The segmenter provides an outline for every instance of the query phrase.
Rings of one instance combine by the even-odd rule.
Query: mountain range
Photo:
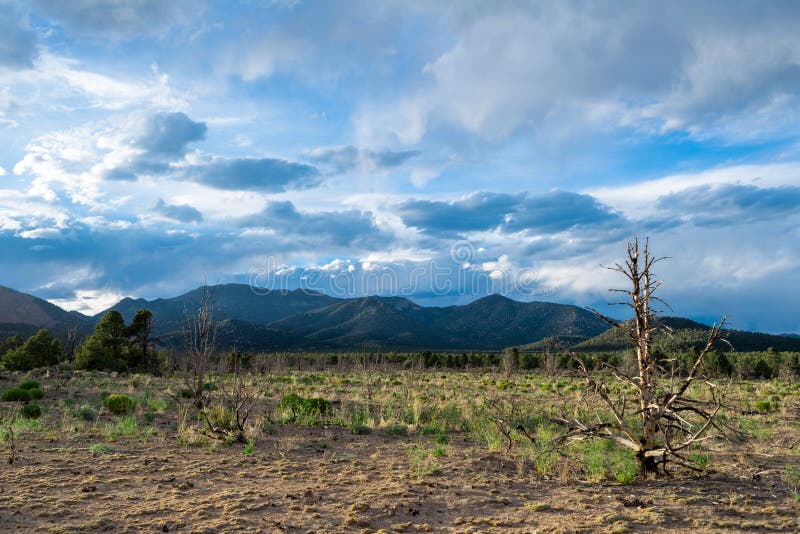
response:
[[[540,350],[554,337],[561,345],[583,350],[609,351],[627,348],[626,341],[592,312],[576,306],[543,302],[520,302],[498,295],[490,295],[465,305],[438,307],[421,306],[406,298],[386,297],[335,298],[324,294],[300,290],[260,293],[241,283],[207,287],[219,322],[218,344],[221,349],[233,347],[246,351],[303,350],[496,350],[518,345],[525,350]],[[59,336],[72,327],[86,335],[108,310],[117,310],[129,323],[140,308],[153,312],[154,332],[165,346],[180,346],[182,324],[186,313],[195,310],[202,297],[202,287],[176,297],[150,300],[125,298],[104,312],[91,316],[66,311],[42,299],[0,286],[0,338],[15,334],[29,335],[39,328],[47,328]],[[743,332],[735,332],[737,350],[764,350],[769,346],[782,350],[800,350],[800,338]],[[684,349],[709,330],[707,326],[683,318],[664,318],[664,322],[680,334],[676,348]]]

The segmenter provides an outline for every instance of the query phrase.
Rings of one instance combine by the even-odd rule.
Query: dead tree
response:
[[[680,374],[675,362],[656,358],[652,350],[653,338],[660,326],[655,319],[658,304],[664,302],[655,294],[662,283],[654,277],[653,266],[664,258],[651,256],[647,240],[641,251],[637,236],[627,243],[627,257],[624,265],[618,264],[608,268],[625,276],[629,283],[629,289],[611,289],[626,296],[625,301],[616,303],[633,309],[633,321],[620,322],[593,310],[600,317],[624,334],[635,348],[636,361],[634,373],[627,373],[612,365],[602,363],[621,384],[634,390],[633,411],[629,411],[629,402],[624,393],[613,395],[601,375],[591,373],[587,365],[579,355],[570,353],[590,393],[596,396],[607,409],[605,416],[596,412],[596,421],[560,420],[569,430],[557,439],[560,444],[586,439],[607,439],[636,452],[641,474],[664,472],[671,462],[696,470],[686,453],[689,447],[725,433],[725,428],[717,417],[722,406],[724,392],[710,380],[700,380],[706,389],[706,398],[694,396],[690,386],[698,380],[706,356],[722,338],[725,317],[712,327],[705,345],[684,375]]]
[[[230,380],[218,380],[219,397],[208,402],[209,406],[200,412],[201,418],[205,421],[211,436],[220,439],[231,439],[245,444],[246,425],[251,412],[257,401],[260,393],[257,382],[247,375],[243,368],[240,355],[234,349],[231,354],[229,362],[222,361],[220,367],[221,373],[230,373]]]
[[[206,375],[213,370],[218,324],[215,314],[214,302],[208,287],[205,283],[201,291],[200,299],[195,308],[191,310],[184,309],[184,319],[182,331],[184,344],[184,352],[179,362],[185,385],[198,409],[205,407],[207,399],[207,390],[205,386]]]
[[[64,339],[63,352],[65,358],[70,364],[74,363],[75,354],[78,346],[79,330],[79,326],[77,322],[74,322],[67,327]]]

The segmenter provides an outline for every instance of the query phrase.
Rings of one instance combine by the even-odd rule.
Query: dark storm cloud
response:
[[[412,199],[398,205],[397,210],[405,225],[417,228],[426,233],[433,234],[438,233],[475,231],[492,229],[503,223],[506,215],[514,211],[523,199],[522,193],[513,195],[484,192],[479,192],[471,195],[465,199],[451,202],[439,201],[417,200]]]
[[[233,190],[244,190],[268,192],[280,192],[295,189],[305,189],[317,185],[320,181],[320,174],[315,167],[308,165],[275,158],[238,158],[228,159],[218,158],[203,164],[189,167],[182,171],[181,176],[185,179],[220,189]]]
[[[283,235],[294,235],[306,242],[316,242],[322,245],[346,245],[357,246],[380,242],[384,245],[388,244],[389,236],[384,235],[376,225],[371,213],[354,210],[315,212],[299,212],[291,202],[271,202],[261,213],[241,219],[239,225],[246,228],[266,228],[274,230]]]
[[[622,225],[624,218],[589,195],[560,191],[555,191],[541,195],[531,196],[521,193],[512,195],[483,192],[474,194],[462,200],[452,202],[417,200],[409,200],[396,207],[404,223],[408,226],[415,227],[429,234],[490,230],[498,228],[508,232],[528,231],[547,234],[562,232],[577,227],[595,228]]]

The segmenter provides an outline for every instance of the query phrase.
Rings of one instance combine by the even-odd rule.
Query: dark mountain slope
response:
[[[687,319],[678,317],[660,317],[660,322],[669,328],[656,333],[654,346],[666,352],[685,351],[692,347],[701,348],[706,344],[710,326]],[[770,347],[780,351],[800,351],[800,339],[791,337],[735,330],[729,330],[724,336],[736,352],[763,351]],[[617,329],[612,328],[595,337],[574,345],[573,349],[577,351],[610,351],[623,350],[631,348],[628,338]],[[718,347],[722,350],[730,350],[731,346],[721,342]]]
[[[56,337],[63,339],[67,337],[67,332],[74,329],[81,337],[91,332],[92,324],[91,318],[77,312],[68,312],[57,306],[37,297],[0,286],[0,340],[17,335],[26,338],[34,334],[41,328],[46,328]]]
[[[508,345],[531,342],[553,334],[555,328],[586,339],[604,330],[604,324],[591,313],[573,306],[538,302],[525,303],[494,295],[463,306],[438,307],[422,307],[406,299],[373,297],[344,300],[327,307],[300,314],[272,323],[275,327],[289,331],[315,341],[333,345],[359,344],[388,348],[463,349],[499,349]]]
[[[68,312],[42,299],[4,287],[0,285],[0,323],[9,324],[28,325],[40,328],[46,328],[50,329],[65,328],[71,324],[88,322],[89,318],[76,312]]]
[[[226,285],[209,286],[208,290],[213,301],[216,315],[220,320],[232,319],[255,324],[266,324],[294,314],[329,305],[338,300],[319,293],[315,293],[298,290],[285,292],[275,291],[264,294],[256,293],[250,286],[241,284],[224,284]],[[110,308],[120,312],[128,323],[139,309],[147,309],[152,312],[157,329],[164,333],[180,330],[184,317],[184,312],[196,309],[202,297],[202,287],[173,298],[151,300],[126,298]],[[108,310],[95,316],[95,320],[99,320]]]

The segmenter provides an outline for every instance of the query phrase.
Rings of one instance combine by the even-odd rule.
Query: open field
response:
[[[206,532],[227,531],[352,532],[356,531],[507,532],[797,531],[800,526],[800,384],[775,381],[734,382],[729,387],[727,423],[749,434],[747,438],[714,439],[693,451],[692,458],[703,473],[676,471],[671,479],[636,479],[636,463],[628,453],[600,441],[569,446],[566,458],[548,450],[547,442],[559,431],[547,423],[547,415],[575,413],[586,409],[578,379],[522,373],[507,375],[494,371],[340,370],[327,369],[247,376],[247,384],[259,393],[241,441],[210,438],[189,401],[182,398],[179,378],[62,371],[2,374],[0,390],[7,390],[25,380],[36,380],[44,391],[39,419],[10,418],[18,403],[3,402],[0,523],[5,531],[159,531]],[[113,415],[102,404],[109,394],[126,394],[137,401],[130,414]],[[312,411],[283,401],[288,394],[327,400]],[[219,391],[209,384],[211,398],[226,389],[226,378],[217,379]],[[13,442],[16,462],[7,464]]]

